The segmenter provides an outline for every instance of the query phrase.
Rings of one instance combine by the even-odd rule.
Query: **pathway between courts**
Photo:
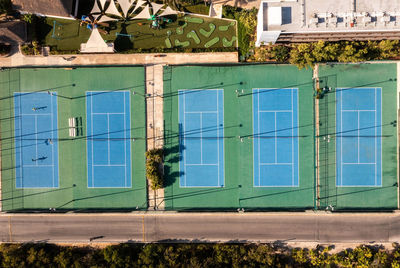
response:
[[[163,64],[146,65],[146,93],[148,97],[146,98],[147,132],[147,149],[150,150],[156,148],[163,148],[164,143],[163,142],[164,125],[163,108]],[[148,206],[150,210],[164,210],[164,189],[160,189],[155,191],[150,188],[151,183],[148,181]]]
[[[133,65],[162,64],[185,64],[208,63],[233,63],[238,62],[238,57],[237,52],[220,52],[216,53],[183,53],[131,54],[101,54],[79,55],[62,55],[40,56],[24,56],[20,52],[8,57],[0,57],[0,67],[11,67],[34,66],[68,66],[91,65]]]

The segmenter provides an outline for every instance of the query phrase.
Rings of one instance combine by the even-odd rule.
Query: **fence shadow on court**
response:
[[[301,83],[288,85],[277,88],[268,89],[261,91],[257,91],[256,93],[252,92],[250,93],[246,93],[238,94],[238,97],[253,96],[251,95],[259,94],[257,95],[269,93],[273,91],[278,91],[284,89],[293,88],[297,88],[303,86],[312,86],[313,84],[313,82],[307,82],[305,83]]]
[[[217,83],[201,86],[194,89],[182,91],[171,92],[163,95],[163,98],[167,98],[187,94],[194,93],[202,90],[215,89],[223,87],[223,88],[230,87],[238,85],[243,86],[247,83],[246,82],[242,82],[226,84],[223,82],[219,82],[221,83]],[[237,97],[243,97],[252,95],[257,94],[270,93],[268,92],[280,90],[282,89],[295,88],[302,86],[312,86],[314,82],[307,82],[305,83],[292,84],[290,85],[284,86],[279,88],[271,89],[255,93],[251,92],[252,93],[241,93],[243,94],[238,93]]]
[[[64,85],[55,87],[38,90],[34,91],[26,92],[17,92],[15,93],[20,93],[18,96],[18,97],[27,95],[36,94],[34,93],[48,92],[52,91],[53,92],[59,89],[74,87],[77,85],[73,83],[73,84]],[[8,95],[10,96],[1,97],[0,100],[1,101],[11,99],[16,97],[13,95]],[[57,94],[58,97],[65,98],[69,99],[69,97]]]
[[[2,202],[12,200],[24,198],[32,196],[47,194],[48,193],[59,192],[72,189],[76,187],[76,184],[72,184],[74,185],[67,187],[57,188],[40,192],[36,193],[27,194],[23,194],[16,196],[1,199]],[[18,188],[17,190],[11,191],[5,192],[7,191],[2,191],[3,194],[5,194],[21,190],[23,190],[22,188]]]
[[[222,130],[224,131],[228,129],[238,128],[242,127],[242,124],[227,126],[220,126],[204,127],[202,128],[185,131],[182,130],[182,124],[179,124],[179,133],[173,132],[164,136],[165,139],[181,138],[190,139],[196,139],[200,138],[200,137],[188,136],[198,134]],[[219,139],[234,138],[237,136],[225,136],[225,135],[221,137],[202,137],[204,139]]]
[[[145,191],[146,187],[141,187],[143,188],[127,190],[104,194],[100,194],[96,195],[77,198],[72,199],[69,201],[57,206],[54,206],[54,211],[59,210],[59,212],[76,211],[86,211],[93,210],[94,212],[99,211],[97,208],[78,208],[70,207],[66,208],[66,206],[74,203],[74,202],[104,197],[107,196],[112,196],[129,193],[140,191]],[[21,199],[32,196],[42,195],[51,193],[64,191],[66,190],[70,190],[76,187],[75,183],[73,186],[54,189],[30,194],[22,194],[8,198],[4,198],[0,200],[1,201],[9,201]],[[128,210],[129,211],[141,209],[147,209],[147,201],[136,208],[121,208],[101,209],[108,211],[124,211]],[[47,211],[49,209],[44,209],[42,208],[38,209],[34,209],[21,207],[16,209],[14,208],[7,210],[10,211],[43,211],[43,210]],[[24,189],[19,189],[7,192],[3,192],[3,194],[8,194],[12,192],[16,192]]]
[[[56,91],[57,98],[58,97],[70,100],[74,100],[88,97],[85,95],[87,94],[75,96],[69,96],[63,95],[58,92],[57,91],[59,89],[75,87],[77,86],[75,82],[71,84],[49,88],[34,91],[26,92],[17,92],[21,94],[17,97],[38,93],[45,92],[52,92]],[[114,89],[100,89],[92,91],[97,93],[92,93],[91,96],[93,96],[105,94],[120,91],[130,90],[134,90],[136,88],[144,88],[145,84],[144,83],[139,85],[134,85],[126,87]],[[2,97],[1,96],[0,101],[11,99],[16,97],[14,95],[10,95],[8,96]],[[146,95],[136,92],[134,93],[138,95],[139,95],[145,98],[146,98]],[[10,109],[5,109],[8,110]]]
[[[338,82],[337,81],[337,74],[332,74],[330,75],[320,76],[319,79],[320,88],[328,87],[332,87],[336,89],[337,87]],[[353,87],[345,88],[340,88],[340,90],[346,90],[354,88],[359,88],[373,86],[378,86],[383,83],[392,82],[398,81],[397,80],[397,78],[389,78],[389,79],[362,84],[357,85]],[[336,90],[334,91],[330,91],[325,94],[330,94],[335,93]]]
[[[147,189],[144,187],[141,188],[121,191],[111,193],[101,194],[90,196],[83,197],[71,199],[71,200],[56,207],[58,209],[62,209],[66,206],[70,205],[72,203],[79,201],[87,200],[91,199],[100,198],[108,196],[114,196],[116,195],[130,193],[140,191],[144,191]]]
[[[172,200],[180,199],[185,198],[207,194],[219,192],[225,192],[230,191],[237,190],[242,187],[239,185],[235,187],[217,187],[208,189],[196,190],[186,193],[177,194],[167,195],[164,198],[165,201]]]
[[[164,94],[163,95],[162,97],[164,98],[168,98],[177,96],[181,95],[185,95],[198,92],[204,90],[214,89],[218,89],[224,87],[224,88],[233,86],[238,85],[243,85],[244,83],[242,82],[226,84],[223,82],[219,82],[221,83],[216,83],[205,85],[192,89],[181,91],[177,91]]]
[[[307,124],[301,126],[286,128],[278,129],[265,132],[256,133],[239,136],[242,138],[252,138],[250,137],[257,138],[275,138],[275,136],[261,136],[263,135],[270,134],[274,134],[279,132],[297,129],[311,127],[314,125],[312,124]],[[277,138],[292,138],[296,137],[303,138],[310,136],[308,135],[300,135],[296,136],[277,136]]]
[[[183,175],[184,173],[180,171],[173,171],[172,166],[174,163],[178,163],[181,159],[181,155],[180,152],[183,146],[184,145],[175,145],[170,147],[164,148],[164,156],[165,160],[164,165],[164,187],[167,187],[173,185],[179,177]]]
[[[111,89],[97,90],[91,91],[91,96],[103,95],[106,94],[120,91],[133,90],[136,88],[144,88],[145,86],[144,82],[143,84],[138,85],[134,85],[126,87],[115,89]],[[70,100],[75,100],[88,97],[86,95],[85,93],[85,95],[81,95],[72,97],[69,97]],[[146,98],[147,96],[145,95],[135,91],[134,94],[137,95],[142,96],[140,97]]]
[[[322,200],[326,199],[339,197],[342,196],[346,196],[360,193],[371,192],[381,191],[395,187],[397,188],[398,186],[397,182],[392,185],[388,186],[377,187],[373,188],[369,187],[364,187],[369,189],[366,189],[356,190],[349,192],[343,193],[339,193],[331,194],[327,196],[321,197],[318,199]]]
[[[318,138],[328,136],[337,136],[345,138],[348,137],[352,138],[353,137],[373,137],[371,138],[380,137],[386,138],[389,137],[393,137],[393,135],[353,135],[339,136],[342,134],[354,132],[362,130],[372,129],[385,127],[388,126],[397,127],[397,120],[395,120],[388,123],[381,124],[368,127],[358,128],[344,131],[338,132],[331,132],[317,136],[315,137]]]
[[[188,131],[184,132],[180,123],[179,129],[180,129],[179,133],[171,133],[164,136],[167,145],[165,146],[164,151],[165,162],[164,169],[164,179],[165,177],[164,187],[170,186],[174,184],[180,176],[182,176],[184,173],[180,171],[173,171],[172,164],[180,162],[182,158],[183,152],[186,149],[184,145],[181,141],[182,138],[187,139],[199,139],[205,137],[199,137],[191,136],[197,134],[229,129],[238,128],[242,127],[242,124],[229,126],[227,127],[222,126],[212,127],[208,127],[200,129],[195,129]],[[235,136],[225,136],[220,137],[208,137],[204,139],[225,139],[238,138]],[[191,135],[187,138],[186,135]]]
[[[285,194],[295,193],[300,192],[312,190],[316,187],[307,187],[305,188],[301,188],[292,190],[282,191],[279,192],[266,194],[249,197],[241,198],[239,198],[239,204],[243,201],[257,199],[257,198],[261,198]]]
[[[51,132],[67,130],[70,128],[68,126],[64,128],[60,128],[49,130],[31,133],[26,134],[17,136],[13,136],[2,138],[2,146],[1,150],[3,157],[8,155],[3,153],[7,151],[12,151],[16,149],[20,149],[25,147],[29,147],[38,145],[41,143],[45,143],[49,138],[38,139],[34,138],[25,138],[27,137],[39,134],[51,133]],[[92,140],[96,141],[121,140],[128,139],[133,140],[145,140],[145,137],[137,137],[139,136],[128,138],[100,138],[102,136],[110,134],[114,134],[123,133],[127,131],[136,131],[141,129],[145,129],[145,126],[141,127],[137,127],[126,129],[104,132],[91,135],[87,135],[71,138],[64,138],[52,139],[53,141],[64,142],[68,142],[78,140]],[[31,143],[26,145],[7,147],[4,146],[10,144],[15,144],[15,139],[21,142],[24,141],[34,141]],[[13,155],[12,153],[9,155]]]

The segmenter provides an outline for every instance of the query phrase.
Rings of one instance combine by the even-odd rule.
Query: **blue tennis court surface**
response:
[[[181,154],[180,167],[180,187],[220,187],[224,186],[224,145],[223,137],[224,133],[223,128],[223,89],[211,89],[207,90],[179,90],[179,114],[180,136],[180,150]]]
[[[288,89],[253,89],[253,134],[254,140],[253,144],[254,160],[254,187],[295,187],[299,185],[298,159],[298,91],[294,88]]]
[[[381,186],[382,182],[381,163],[381,88],[340,88],[336,90],[336,98],[337,102],[336,107],[336,121],[337,141],[336,145],[337,171],[337,175],[336,186]]]
[[[38,92],[34,93],[14,93],[15,137],[16,188],[56,188],[59,186],[58,153],[58,137],[57,114],[57,98],[56,93],[50,92]]]
[[[95,91],[91,92],[86,92],[87,118],[87,148],[88,188],[126,188],[131,187],[131,151],[130,96],[129,91],[108,92],[106,91]]]

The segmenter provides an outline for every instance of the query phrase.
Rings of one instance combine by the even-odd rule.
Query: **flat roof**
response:
[[[277,7],[282,7],[282,25],[265,25],[265,17],[264,20],[264,30],[275,31],[279,30],[283,32],[302,32],[325,31],[333,32],[338,31],[362,31],[366,30],[377,31],[400,29],[400,0],[392,1],[378,0],[374,1],[366,0],[301,0],[297,1],[289,0],[283,0],[279,2],[271,1],[263,1],[260,6],[261,8],[274,9]],[[263,14],[269,14],[269,12],[263,12]]]
[[[4,22],[0,23],[0,43],[7,44],[19,44],[24,43],[27,39],[26,23],[21,21],[11,21],[7,22]]]
[[[73,0],[12,0],[13,8],[18,11],[22,12],[52,16],[67,17],[71,17],[72,12],[73,8]]]

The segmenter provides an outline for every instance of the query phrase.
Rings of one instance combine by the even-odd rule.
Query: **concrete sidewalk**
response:
[[[245,9],[259,8],[261,0],[212,0],[213,4],[219,4],[225,6],[230,6],[237,7]]]
[[[170,65],[179,64],[190,64],[213,63],[234,63],[238,62],[238,56],[237,52],[219,52],[217,53],[164,53],[142,54],[101,54],[79,55],[53,55],[45,57],[46,56],[25,56],[20,53],[16,53],[8,57],[0,57],[0,67],[11,67],[34,66],[71,66],[94,65],[136,65],[159,64],[166,64]]]

